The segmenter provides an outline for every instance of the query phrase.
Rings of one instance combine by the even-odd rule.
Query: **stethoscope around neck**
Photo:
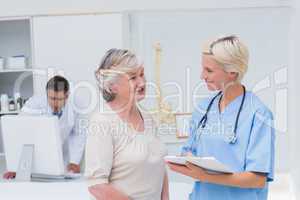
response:
[[[242,110],[245,99],[246,94],[246,90],[244,86],[242,86],[243,88],[243,94],[242,101],[241,103],[236,117],[234,129],[232,134],[228,136],[228,140],[229,144],[235,144],[237,140],[237,130],[239,119],[240,114]],[[201,127],[203,129],[205,128],[208,118],[208,114],[215,100],[218,96],[222,95],[222,93],[221,91],[213,97],[208,106],[205,113],[199,122],[196,130],[197,130]]]

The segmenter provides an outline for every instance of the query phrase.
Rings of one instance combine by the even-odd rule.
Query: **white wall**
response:
[[[290,139],[287,130],[287,95],[288,91],[286,74],[289,62],[289,38],[290,9],[284,8],[251,8],[249,9],[224,9],[188,12],[138,12],[129,16],[132,22],[131,27],[131,39],[132,47],[140,54],[144,61],[147,82],[155,82],[155,51],[154,46],[156,42],[160,42],[162,50],[162,61],[160,69],[161,83],[161,88],[164,100],[177,112],[192,112],[200,99],[210,94],[208,92],[204,82],[200,80],[201,62],[201,44],[209,38],[225,34],[238,34],[249,47],[250,55],[250,61],[248,71],[244,79],[244,83],[247,89],[253,92],[260,97],[273,112],[275,120],[276,136],[276,170],[281,172],[290,170]],[[156,102],[154,98],[147,98],[144,102],[148,108],[155,108]],[[146,93],[155,96],[155,89],[149,85]],[[276,24],[272,23],[276,20]]]
[[[225,8],[240,7],[250,7],[269,6],[288,5],[291,0],[253,0],[249,1],[241,0],[192,0],[188,1],[178,0],[151,0],[153,1],[145,0],[128,0],[124,1],[116,0],[84,0],[86,1],[78,0],[54,0],[50,1],[32,0],[21,1],[19,0],[0,0],[0,16],[9,16],[32,15],[58,14],[75,13],[108,12],[117,12],[131,10],[179,10],[191,9],[212,8],[221,7]]]
[[[94,73],[104,54],[109,48],[121,48],[123,45],[122,14],[105,14],[103,15],[87,15],[65,16],[34,17],[33,21],[34,67],[41,70],[40,75],[35,76],[35,93],[44,93],[45,85],[49,78],[55,74],[61,74],[68,78],[74,91],[74,99],[75,106],[79,106],[82,111],[88,112],[94,109],[98,100],[98,87],[94,84],[96,83]],[[81,103],[77,102],[78,99]]]
[[[291,163],[293,167],[291,171],[292,171],[292,178],[294,182],[294,190],[296,193],[298,199],[300,199],[300,168],[299,170],[300,162],[299,156],[300,148],[299,144],[300,140],[300,131],[299,133],[300,127],[299,118],[300,108],[299,104],[300,100],[299,87],[300,64],[299,55],[300,37],[299,39],[300,31],[299,21],[300,19],[300,2],[297,0],[295,0],[295,6],[293,12],[292,24],[291,29],[292,29],[291,36],[291,67],[289,71],[289,87],[290,91],[289,106],[289,130],[291,134],[292,147],[291,156],[293,158]]]

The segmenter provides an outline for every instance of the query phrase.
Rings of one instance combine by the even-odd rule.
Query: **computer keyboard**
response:
[[[38,174],[32,174],[31,176],[31,180],[37,182],[57,182],[72,181],[78,179],[80,179],[82,176],[82,174],[78,173],[67,173],[63,175],[56,175]]]

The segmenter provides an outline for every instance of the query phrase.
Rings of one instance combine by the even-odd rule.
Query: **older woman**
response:
[[[105,101],[102,112],[96,112],[91,116],[89,124],[89,130],[86,147],[86,175],[88,179],[89,189],[90,193],[98,200],[124,200],[128,199],[141,200],[168,200],[168,183],[165,165],[163,158],[166,153],[165,147],[159,140],[157,136],[157,129],[151,116],[146,112],[139,109],[137,103],[145,97],[145,85],[144,68],[138,61],[135,55],[128,50],[116,49],[111,49],[105,55],[99,67],[96,72],[96,77],[99,83],[100,90]]]
[[[247,70],[248,60],[248,49],[237,36],[229,36],[217,39],[205,45],[202,54],[202,72],[201,77],[206,83],[209,90],[219,92],[213,96],[203,100],[193,113],[190,128],[190,136],[188,141],[182,150],[182,154],[191,154],[195,156],[210,156],[214,157],[231,168],[236,173],[228,174],[215,174],[207,173],[205,170],[190,163],[186,166],[181,166],[173,164],[168,164],[172,170],[193,178],[196,180],[193,191],[190,196],[191,200],[201,199],[202,200],[233,200],[237,199],[242,200],[267,200],[268,186],[268,182],[273,180],[274,166],[274,141],[275,137],[274,133],[272,113],[260,100],[256,95],[246,89],[240,82]]]

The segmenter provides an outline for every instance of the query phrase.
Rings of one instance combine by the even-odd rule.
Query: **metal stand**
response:
[[[16,181],[25,182],[29,182],[31,181],[32,165],[33,161],[34,145],[32,144],[25,144],[27,145],[23,145],[23,148],[21,153],[21,157],[20,157],[18,169],[16,173]]]

